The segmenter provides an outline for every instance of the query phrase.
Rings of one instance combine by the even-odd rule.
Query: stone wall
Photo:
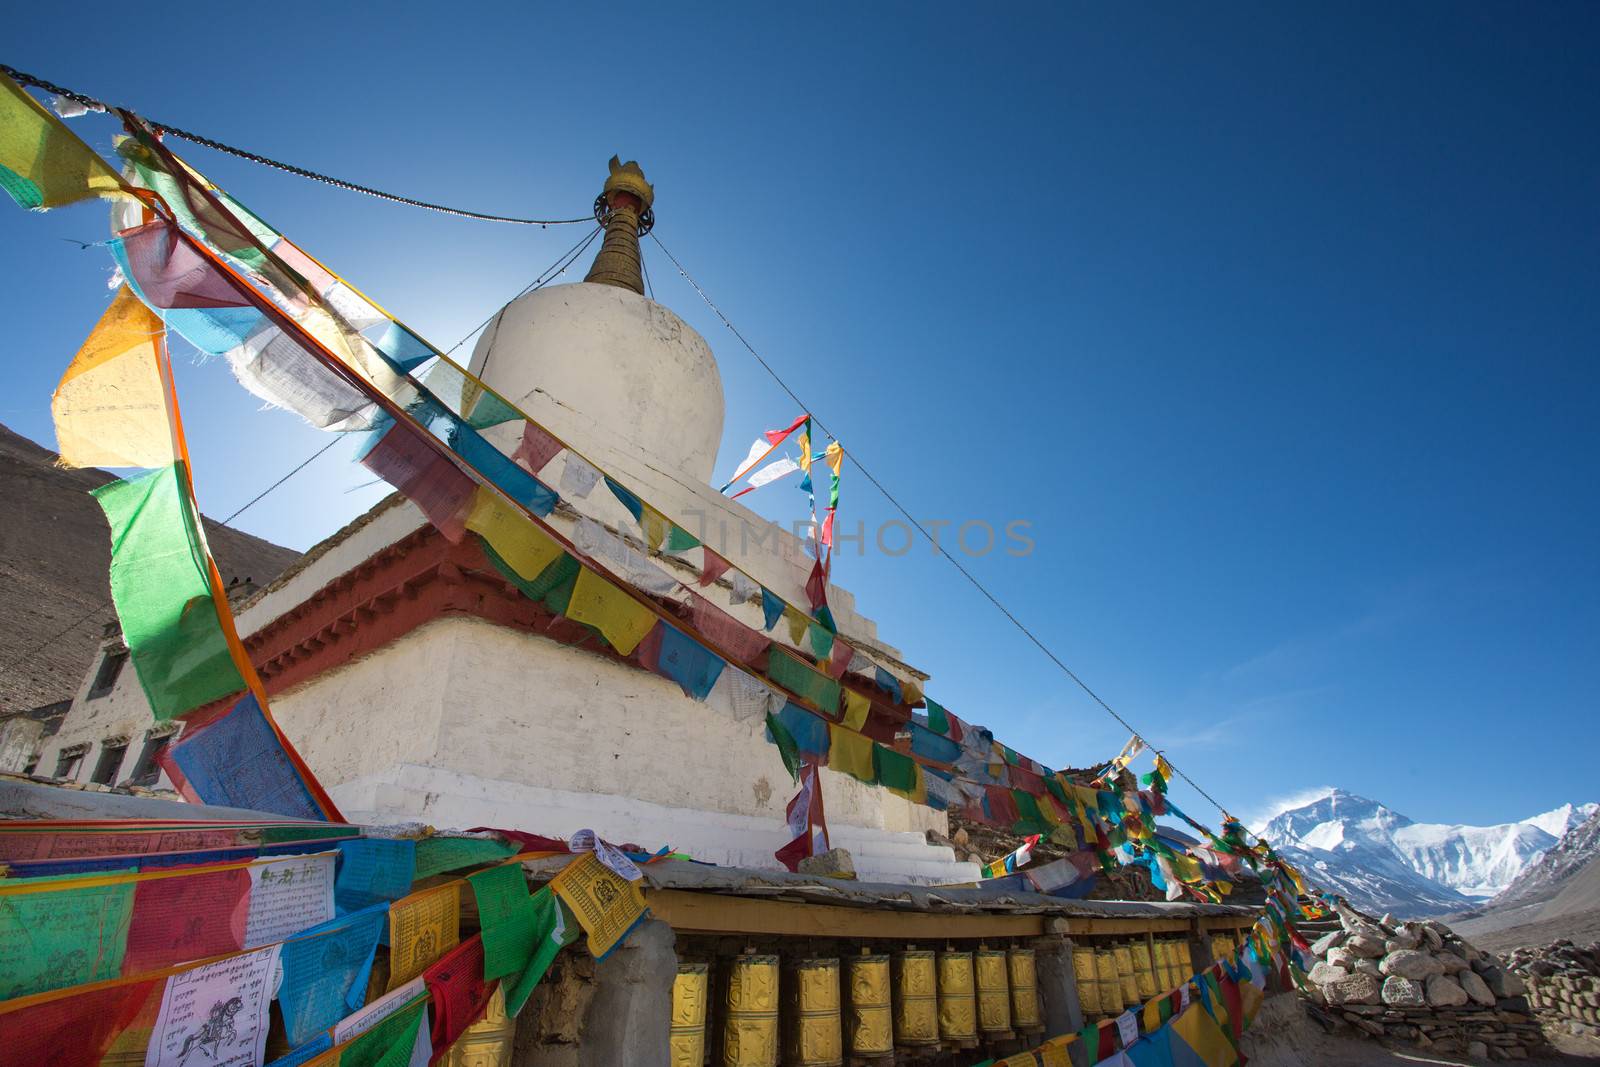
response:
[[[1600,941],[1583,948],[1562,939],[1540,949],[1522,948],[1513,954],[1509,965],[1527,982],[1529,1002],[1547,1022],[1559,1025],[1571,1033],[1600,1037]]]

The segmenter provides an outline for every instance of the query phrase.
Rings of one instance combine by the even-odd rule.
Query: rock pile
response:
[[[1439,922],[1396,922],[1390,915],[1375,920],[1341,905],[1337,924],[1310,945],[1316,961],[1309,974],[1313,999],[1328,1009],[1328,1014],[1373,1037],[1399,1040],[1440,1051],[1498,1060],[1520,1060],[1545,1043],[1538,1023],[1531,1015],[1524,981],[1493,956],[1475,949]]]
[[[1541,949],[1519,948],[1511,955],[1510,966],[1526,981],[1530,1003],[1542,1015],[1553,1016],[1562,1022],[1570,1032],[1600,1037],[1600,941],[1581,949],[1569,940],[1559,940]]]

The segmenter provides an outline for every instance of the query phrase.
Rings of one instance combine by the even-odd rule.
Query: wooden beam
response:
[[[1257,920],[1258,916],[1252,915],[1230,916],[1204,916],[1199,918],[1200,930],[1205,931],[1222,929],[1231,930],[1243,930],[1252,927]]]
[[[1073,935],[1121,935],[1153,933],[1187,933],[1191,928],[1191,920],[1184,918],[1100,917],[1073,916],[1069,917],[1052,917],[1049,924],[1049,932]]]
[[[652,913],[677,930],[696,933],[747,934],[806,937],[961,939],[991,937],[1037,937],[1044,933],[1046,915],[932,913],[862,908],[678,890],[658,889],[645,892]]]

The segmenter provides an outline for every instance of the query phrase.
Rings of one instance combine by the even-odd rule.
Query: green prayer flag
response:
[[[480,545],[487,559],[501,574],[531,600],[541,602],[554,613],[564,615],[581,566],[575,558],[565,553],[553,561],[532,581],[524,579],[501,557],[497,554],[487,540],[479,537]]]
[[[683,551],[700,545],[701,541],[680,527],[674,524],[670,528],[667,535],[665,546],[665,550],[669,552],[676,552]]]
[[[357,1037],[339,1054],[338,1067],[407,1067],[416,1042],[424,1011],[429,1002],[428,995],[421,995],[413,1003],[381,1020],[369,1030]]]
[[[785,767],[793,780],[798,782],[801,764],[796,740],[786,726],[773,713],[767,712],[766,722],[770,738],[778,748]]]
[[[0,895],[0,1001],[45,991],[118,977],[121,972],[136,883],[126,883]]]
[[[1029,833],[1047,833],[1051,824],[1045,820],[1034,796],[1025,790],[1013,789],[1012,793],[1019,813],[1018,820],[1015,826],[1018,831]]]
[[[525,968],[533,955],[538,934],[536,909],[528,892],[521,864],[509,864],[474,873],[467,879],[473,890],[478,910],[485,956],[484,977],[488,980],[519,973]]]
[[[879,784],[904,794],[915,792],[917,780],[916,766],[913,760],[904,754],[880,744],[874,744],[874,764]]]
[[[494,394],[485,390],[480,392],[466,421],[473,428],[482,429],[508,422],[523,419],[523,416]]]
[[[519,976],[506,979],[505,998],[508,1016],[515,1018],[562,948],[576,940],[582,929],[568,908],[549,887],[545,886],[532,896],[536,937],[532,956]]]
[[[825,628],[813,622],[809,624],[808,631],[811,647],[814,654],[819,660],[827,659],[831,653],[834,642],[834,634]]]
[[[516,853],[516,846],[497,840],[480,838],[430,837],[417,841],[414,878],[420,879],[470,866],[480,865],[504,859]]]
[[[774,683],[813,703],[821,710],[831,715],[838,711],[841,698],[841,690],[838,682],[774,645],[770,650],[767,674]]]
[[[929,729],[942,735],[949,735],[949,721],[946,709],[930,698],[925,698],[928,711],[928,721]]]
[[[91,491],[107,516],[112,535],[111,590],[129,653],[155,718],[162,721],[245,688],[245,683],[234,664],[212,595],[206,547],[190,498],[182,461],[126,480],[114,481]]]

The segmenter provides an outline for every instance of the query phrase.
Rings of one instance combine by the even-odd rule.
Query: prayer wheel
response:
[[[977,1044],[977,1010],[973,963],[973,954],[969,952],[945,951],[938,954],[938,984],[939,1028],[941,1036],[946,1042],[952,1042],[964,1047],[971,1047]]]
[[[1161,983],[1164,990],[1169,991],[1177,987],[1181,982],[1175,960],[1174,945],[1170,939],[1163,939],[1156,942],[1157,955],[1161,976]]]
[[[1100,1001],[1100,983],[1095,967],[1095,954],[1092,948],[1076,946],[1072,950],[1072,966],[1081,1009],[1086,1018],[1097,1016],[1102,1013]]]
[[[723,1067],[777,1067],[779,1043],[779,961],[776,955],[738,955],[730,962],[723,1036]]]
[[[979,1028],[985,1038],[1000,1038],[1013,1036],[1011,1028],[1011,1007],[1006,951],[980,948],[974,954],[974,968],[977,998]]]
[[[1124,1009],[1140,1004],[1138,985],[1134,969],[1131,950],[1128,944],[1122,943],[1114,946],[1115,961],[1120,982]]]
[[[895,1044],[907,1047],[921,1047],[939,1044],[939,1036],[935,953],[927,950],[907,950],[895,955],[894,1008]]]
[[[869,955],[864,951],[862,955],[849,959],[847,969],[850,1003],[846,1017],[849,1049],[853,1056],[887,1055],[893,1052],[893,1031],[891,1001],[890,961],[888,955]]]
[[[509,1017],[505,1009],[504,986],[498,986],[492,995],[482,1018],[468,1027],[448,1053],[439,1062],[440,1067],[507,1067],[511,1064],[515,1031],[515,1020]]]
[[[1191,943],[1186,938],[1178,940],[1175,944],[1179,969],[1178,984],[1184,984],[1194,977],[1196,970],[1193,960],[1193,953]]]
[[[681,963],[673,984],[669,1033],[669,1067],[701,1067],[705,1059],[706,1023],[709,983],[709,966],[704,963]]]
[[[785,1063],[794,1067],[839,1067],[843,1062],[839,961],[835,959],[806,959],[796,961],[788,967],[785,1001],[787,1018],[785,1028],[787,1035]]]
[[[1224,934],[1213,934],[1211,944],[1211,948],[1214,961],[1232,958],[1238,947],[1231,937]]]
[[[1096,971],[1100,986],[1100,1006],[1102,1014],[1107,1016],[1120,1014],[1124,1007],[1121,984],[1113,951],[1109,946],[1095,949]]]
[[[1018,1030],[1030,1032],[1042,1030],[1037,983],[1036,959],[1034,949],[1012,947],[1008,953],[1008,971],[1011,994],[1011,1011],[1013,1023]]]
[[[1147,1002],[1156,996],[1158,991],[1149,941],[1135,941],[1129,946],[1134,968],[1138,997],[1141,1003]]]

